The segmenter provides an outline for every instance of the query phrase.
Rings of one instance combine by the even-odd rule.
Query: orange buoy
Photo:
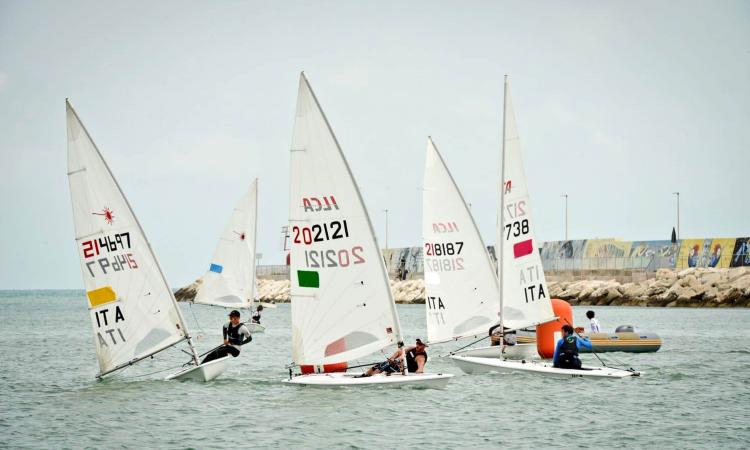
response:
[[[538,354],[543,358],[553,358],[555,347],[557,342],[561,337],[561,329],[564,324],[573,324],[573,314],[571,305],[563,300],[559,299],[551,299],[552,307],[554,315],[559,319],[537,326],[536,331],[536,341]]]

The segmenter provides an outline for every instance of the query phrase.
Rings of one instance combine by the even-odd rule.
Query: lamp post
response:
[[[565,239],[567,242],[568,238],[568,194],[562,194],[561,197],[564,197],[564,217],[565,235]]]
[[[680,234],[680,193],[678,192],[673,192],[673,195],[676,195],[677,207],[677,239],[679,240],[681,235]]]

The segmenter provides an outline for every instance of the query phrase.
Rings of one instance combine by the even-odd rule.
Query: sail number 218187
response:
[[[442,272],[460,270],[464,269],[464,262],[463,257],[457,256],[460,255],[464,245],[464,242],[450,242],[446,243],[425,243],[424,265],[426,270],[432,272]]]

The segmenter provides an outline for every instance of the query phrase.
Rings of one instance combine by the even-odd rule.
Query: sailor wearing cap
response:
[[[248,329],[244,323],[240,322],[240,311],[234,310],[229,313],[229,323],[224,324],[222,332],[224,340],[223,345],[208,354],[202,363],[204,363],[221,358],[230,354],[236,358],[240,353],[240,346],[252,341],[252,337]]]

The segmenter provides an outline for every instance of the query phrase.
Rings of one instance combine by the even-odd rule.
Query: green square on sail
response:
[[[319,277],[319,273],[315,271],[307,271],[297,270],[298,279],[298,283],[300,287],[313,288],[319,288],[320,284]]]

